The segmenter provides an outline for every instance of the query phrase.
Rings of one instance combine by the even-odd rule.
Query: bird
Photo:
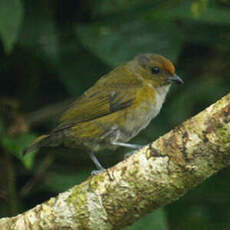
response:
[[[140,149],[140,145],[127,143],[143,129],[149,125],[150,121],[158,115],[165,100],[167,94],[172,83],[182,84],[183,80],[175,73],[175,67],[171,61],[164,56],[152,53],[145,53],[137,56],[126,63],[120,65],[107,74],[103,75],[92,87],[87,90],[66,109],[60,117],[58,125],[48,134],[43,135],[39,137],[23,151],[23,155],[34,150],[44,147],[55,147],[63,144],[68,148],[84,148],[88,152],[89,156],[94,163],[97,169],[91,173],[96,174],[105,170],[102,165],[96,157],[95,153],[105,149],[115,149],[120,146],[133,149]]]

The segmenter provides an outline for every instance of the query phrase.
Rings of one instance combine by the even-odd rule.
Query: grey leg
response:
[[[134,144],[125,143],[119,142],[112,142],[113,146],[114,145],[125,147],[134,149],[138,149],[142,147],[142,145]]]
[[[100,163],[93,152],[90,152],[89,154],[90,158],[94,163],[97,169],[98,170],[94,170],[91,172],[91,176],[92,175],[98,174],[104,171],[105,169],[104,168]]]
[[[129,148],[136,149],[133,151],[129,152],[125,154],[124,155],[124,159],[128,158],[130,156],[134,153],[136,152],[134,151],[140,149],[142,146],[143,145],[133,144],[118,142],[114,142],[111,144],[115,145]]]

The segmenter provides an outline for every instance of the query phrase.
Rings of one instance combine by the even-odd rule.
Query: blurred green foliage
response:
[[[39,154],[34,153],[22,158],[21,150],[40,134],[48,132],[55,124],[60,113],[69,103],[69,99],[80,95],[102,75],[119,64],[128,60],[139,53],[152,52],[162,54],[173,60],[177,67],[177,72],[185,81],[184,86],[172,88],[160,115],[136,138],[131,142],[146,144],[202,110],[228,92],[230,88],[230,70],[229,66],[230,52],[230,2],[226,0],[175,0],[169,1],[129,0],[71,0],[67,1],[55,0],[48,1],[44,0],[33,1],[25,0],[0,0],[0,176],[0,216],[10,216],[22,212],[79,183],[86,180],[94,166],[85,152],[61,149],[42,149]],[[180,200],[143,218],[126,229],[160,229],[186,230],[193,229],[230,229],[230,186],[229,182],[230,170],[225,169],[192,191]],[[122,153],[126,149],[119,149],[118,151],[98,154],[101,161],[108,167],[123,159]]]
[[[23,7],[21,2],[17,0],[2,0],[0,3],[0,19],[1,17],[0,24],[0,34],[5,48],[5,52],[9,54],[13,48],[14,45],[17,41],[18,34],[19,32],[23,17]]]

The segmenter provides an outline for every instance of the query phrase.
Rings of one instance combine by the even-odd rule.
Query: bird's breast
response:
[[[133,108],[130,109],[126,111],[125,120],[126,120],[123,124],[122,130],[125,130],[123,139],[121,134],[121,139],[127,141],[138,134],[141,130],[148,126],[150,122],[153,118],[157,116],[160,111],[165,100],[165,98],[169,89],[169,86],[164,87],[154,88],[150,85],[147,85],[147,86],[140,90],[137,94],[136,102],[134,103]]]

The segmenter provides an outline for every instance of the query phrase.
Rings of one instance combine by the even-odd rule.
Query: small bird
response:
[[[141,54],[125,64],[119,66],[107,74],[103,76],[90,88],[81,96],[73,102],[60,118],[59,125],[55,128],[47,135],[43,135],[39,137],[29,146],[24,150],[23,155],[35,149],[47,146],[55,147],[63,143],[66,147],[75,148],[83,147],[88,151],[90,157],[96,166],[97,170],[93,171],[93,174],[105,170],[95,156],[95,152],[105,149],[114,149],[120,146],[135,149],[140,148],[140,145],[126,143],[149,124],[151,120],[157,116],[160,111],[172,82],[183,83],[183,81],[175,72],[175,68],[171,61],[160,55],[149,53]]]

